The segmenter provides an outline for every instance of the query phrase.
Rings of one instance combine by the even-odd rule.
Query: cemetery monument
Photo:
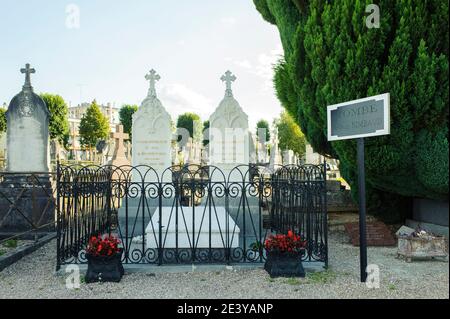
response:
[[[53,194],[49,172],[49,161],[50,157],[49,142],[49,112],[45,103],[33,90],[31,83],[31,74],[36,73],[35,69],[26,64],[25,68],[21,68],[21,73],[25,74],[25,82],[20,93],[12,99],[6,112],[7,124],[7,173],[0,185],[0,193],[5,195],[0,200],[0,232],[5,233],[25,231],[30,230],[32,224],[37,227],[54,222],[54,203],[49,201],[49,194]],[[38,230],[45,231],[54,227],[49,225]],[[17,200],[13,206],[9,199]],[[39,217],[37,212],[43,212]]]

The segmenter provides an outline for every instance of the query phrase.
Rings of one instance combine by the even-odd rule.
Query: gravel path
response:
[[[382,298],[449,298],[449,272],[448,261],[416,261],[410,264],[396,258],[396,248],[370,247],[368,252],[369,262],[379,265],[381,282],[379,289],[369,289],[359,282],[359,261],[358,257],[359,249],[348,244],[345,234],[334,231],[330,236],[330,272],[324,273],[308,274],[306,279],[272,279],[261,269],[250,270],[192,273],[164,273],[150,274],[136,273],[125,275],[121,283],[88,284],[81,284],[80,289],[70,290],[65,287],[65,276],[56,276],[54,271],[56,250],[54,241],[9,267],[0,272],[0,298],[216,298]]]

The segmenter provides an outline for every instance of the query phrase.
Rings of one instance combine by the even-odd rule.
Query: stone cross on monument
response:
[[[161,78],[156,72],[153,68],[144,78],[150,82],[150,86],[148,94],[149,97],[156,97],[156,92],[155,85],[157,80],[158,82]]]
[[[14,96],[9,105],[6,113],[7,137],[7,160],[6,171],[13,173],[5,175],[0,182],[0,209],[0,233],[13,233],[17,234],[26,233],[32,234],[54,232],[55,228],[54,224],[56,211],[54,202],[49,200],[49,194],[53,193],[49,163],[50,163],[49,142],[49,110],[43,99],[32,91],[30,75],[37,72],[27,63],[25,67],[19,70],[25,75],[25,82],[20,93]],[[40,187],[30,187],[30,172],[34,172],[32,175],[34,183]],[[18,199],[13,205],[10,199]],[[34,225],[31,233],[30,224]]]
[[[31,88],[31,80],[30,75],[36,73],[36,71],[34,68],[30,68],[30,64],[27,63],[25,67],[20,70],[22,74],[25,74],[25,81],[24,88]]]
[[[230,97],[234,96],[233,95],[231,87],[232,82],[233,82],[237,79],[235,75],[233,75],[231,71],[227,70],[225,73],[221,78],[222,81],[226,83],[226,96]]]
[[[117,125],[116,127],[116,131],[115,133],[111,133],[111,138],[115,139],[115,148],[112,161],[111,160],[111,165],[118,166],[126,165],[130,165],[130,164],[125,154],[124,141],[129,139],[129,134],[125,133],[124,132],[123,125]]]

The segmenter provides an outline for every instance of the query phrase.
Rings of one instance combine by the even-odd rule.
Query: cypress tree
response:
[[[449,42],[448,19],[448,1],[436,0],[413,1],[409,0],[377,0],[380,11],[380,28],[367,28],[366,23],[366,8],[373,0],[254,0],[255,6],[265,20],[278,26],[284,50],[284,59],[276,66],[274,81],[277,94],[283,106],[297,122],[316,151],[338,158],[341,163],[341,172],[356,192],[356,142],[351,140],[328,143],[327,138],[326,106],[333,104],[387,92],[391,93],[391,135],[366,139],[366,170],[369,210],[392,220],[401,217],[402,208],[408,207],[413,197],[444,199],[448,197],[448,52]]]

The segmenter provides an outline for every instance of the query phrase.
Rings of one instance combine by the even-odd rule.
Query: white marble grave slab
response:
[[[211,228],[209,228],[210,223],[209,216],[209,208],[202,206],[197,206],[193,214],[191,207],[183,207],[184,214],[179,208],[178,213],[178,229],[176,224],[176,213],[174,208],[170,207],[162,207],[162,236],[163,248],[176,248],[177,239],[176,234],[178,230],[178,248],[192,248],[193,239],[196,248],[210,248],[210,229],[211,231],[211,248],[224,248],[227,246],[234,248],[239,247],[239,243],[240,229],[233,219],[226,211],[224,207],[217,207],[211,213]],[[146,248],[156,248],[159,237],[159,214],[157,209],[146,229]],[[195,227],[193,227],[193,217],[195,217],[194,222]],[[228,236],[226,231],[228,222]],[[226,245],[227,237],[229,245]]]

